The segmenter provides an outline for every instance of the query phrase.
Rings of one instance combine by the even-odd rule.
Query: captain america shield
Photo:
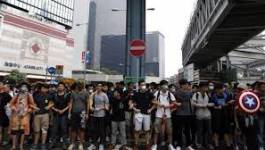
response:
[[[247,113],[251,113],[250,114],[254,113],[258,111],[260,107],[260,100],[256,94],[252,92],[248,91],[245,92],[244,92],[240,95],[239,100],[239,105],[242,110]]]

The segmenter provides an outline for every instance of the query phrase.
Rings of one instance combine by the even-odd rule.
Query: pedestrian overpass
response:
[[[191,19],[190,24],[187,30],[186,36],[183,43],[182,48],[183,65],[185,66],[191,63],[194,63],[196,67],[200,68],[206,66],[210,63],[228,54],[228,53],[247,41],[264,30],[265,28],[265,0],[198,0],[194,13]]]

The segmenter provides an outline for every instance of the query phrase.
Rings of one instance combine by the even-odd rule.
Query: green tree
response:
[[[26,81],[26,74],[22,73],[17,70],[12,70],[9,75],[5,77],[5,81],[9,83],[9,84],[14,86],[23,82]]]

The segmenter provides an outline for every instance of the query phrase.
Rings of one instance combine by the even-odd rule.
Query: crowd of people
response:
[[[162,80],[159,84],[155,83],[148,84],[143,81],[139,81],[137,88],[134,83],[129,83],[125,85],[123,81],[114,84],[106,83],[99,83],[92,85],[87,85],[77,82],[70,87],[61,82],[52,86],[45,83],[41,83],[31,86],[27,83],[21,83],[17,88],[11,87],[7,84],[0,83],[0,147],[10,143],[12,150],[18,149],[23,150],[25,144],[30,145],[30,149],[35,150],[49,150],[59,146],[62,149],[74,150],[73,149],[83,150],[88,143],[88,150],[98,149],[101,150],[107,149],[112,150],[119,144],[121,150],[125,150],[131,147],[136,150],[140,148],[140,145],[145,145],[145,149],[156,150],[166,147],[170,150],[178,150],[185,149],[190,150],[199,149],[216,150],[220,149],[251,150],[264,150],[264,138],[265,106],[265,82],[258,81],[251,85],[245,85],[237,83],[225,84],[202,81],[198,84],[193,85],[183,78],[176,84],[169,84],[167,80]],[[243,111],[239,108],[237,102],[239,96],[245,89],[257,94],[261,102],[261,106],[258,112],[250,114]]]

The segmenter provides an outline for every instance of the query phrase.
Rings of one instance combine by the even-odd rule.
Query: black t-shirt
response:
[[[143,92],[138,92],[133,96],[133,100],[136,105],[135,107],[138,109],[140,109],[142,114],[149,114],[147,113],[148,109],[150,109],[152,105],[152,100],[155,98],[153,94],[149,92],[141,93]]]
[[[125,104],[125,111],[131,111],[129,108],[129,101],[132,100],[133,100],[133,96],[135,95],[135,91],[125,91],[125,99],[126,103]]]
[[[54,96],[53,100],[54,106],[54,108],[61,110],[65,109],[67,107],[70,100],[70,94],[66,94],[66,93],[62,95],[58,95],[58,93],[55,93]],[[68,112],[66,111],[64,114],[65,114]]]
[[[5,107],[7,104],[8,103],[9,103],[12,98],[8,93],[5,92],[1,93],[0,94],[0,118],[4,117],[2,116],[5,115]]]
[[[47,107],[49,104],[51,100],[52,102],[52,96],[48,94],[45,95],[41,93],[35,93],[33,99],[34,97],[34,101],[36,105],[40,110],[35,113],[38,114],[45,114],[49,112],[49,110],[46,110],[45,107]]]
[[[121,98],[120,100],[116,98],[113,97],[112,99],[111,108],[112,106],[112,111],[111,115],[112,121],[125,121],[125,108],[126,102],[124,98]]]

